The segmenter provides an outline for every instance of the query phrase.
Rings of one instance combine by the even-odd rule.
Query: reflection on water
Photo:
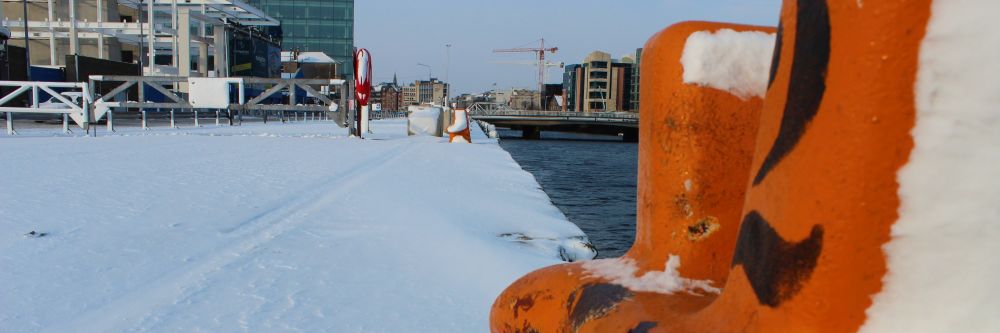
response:
[[[584,231],[599,251],[599,258],[618,257],[629,249],[634,239],[636,211],[637,144],[620,142],[622,138],[611,136],[548,132],[542,132],[542,140],[522,140],[520,131],[499,129],[500,143],[526,171],[532,173],[556,206],[560,208],[567,217]]]

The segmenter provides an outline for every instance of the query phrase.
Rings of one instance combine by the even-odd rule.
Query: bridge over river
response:
[[[519,110],[509,109],[506,105],[493,103],[476,103],[468,109],[472,118],[490,123],[500,127],[522,130],[524,139],[538,139],[542,130],[622,135],[623,140],[630,142],[638,142],[638,136],[639,114],[631,112],[573,112],[551,111]]]

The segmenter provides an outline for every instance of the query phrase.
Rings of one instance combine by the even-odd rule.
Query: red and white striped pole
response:
[[[372,84],[371,82],[372,70],[371,56],[367,49],[359,48],[355,55],[355,99],[357,102],[356,106],[358,114],[357,118],[357,131],[356,135],[363,138],[364,134],[368,132],[368,123],[369,97],[371,96]]]

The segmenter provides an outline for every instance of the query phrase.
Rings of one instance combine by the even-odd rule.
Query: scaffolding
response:
[[[80,54],[80,40],[96,40],[99,59],[110,59],[105,51],[105,39],[113,38],[122,43],[137,46],[140,51],[140,63],[144,65],[145,75],[208,76],[208,54],[213,53],[215,60],[216,76],[227,76],[228,63],[226,46],[227,42],[224,26],[230,22],[246,26],[278,26],[279,22],[251,5],[237,0],[68,0],[69,15],[68,20],[56,19],[54,0],[35,0],[30,2],[36,4],[46,2],[47,19],[39,21],[29,19],[25,25],[24,17],[13,19],[4,18],[1,24],[11,30],[11,40],[25,40],[24,30],[27,25],[29,40],[47,40],[49,45],[50,65],[55,65],[58,53],[56,40],[69,39],[69,49],[65,54]],[[139,16],[131,22],[109,22],[104,19],[109,3],[135,10]],[[77,15],[77,8],[81,2],[93,3],[96,8],[96,16],[83,18]],[[172,66],[157,66],[155,60],[157,53],[172,55]],[[198,72],[191,73],[192,49],[197,50]],[[178,59],[190,59],[185,62]]]

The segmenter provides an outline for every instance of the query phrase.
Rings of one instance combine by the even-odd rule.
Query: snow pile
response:
[[[150,131],[118,127],[125,135],[89,137],[51,137],[53,130],[15,137],[0,137],[0,169],[5,170],[0,192],[0,332],[172,332],[293,331],[320,332],[487,332],[490,306],[501,290],[528,272],[558,262],[563,248],[586,240],[586,236],[553,205],[531,175],[521,169],[503,149],[477,129],[472,131],[476,144],[450,145],[438,137],[406,137],[406,120],[379,121],[371,140],[348,139],[346,131],[328,122],[210,127],[171,130],[157,127]],[[542,241],[518,241],[499,236],[514,233]],[[444,186],[448,179],[462,179],[454,186]]]
[[[441,118],[443,114],[443,109],[439,107],[430,107],[410,106],[408,119],[409,121],[408,130],[411,135],[438,136],[442,133],[441,128]]]
[[[743,99],[754,97],[764,97],[766,92],[770,66],[775,44],[776,34],[755,31],[738,32],[731,29],[721,29],[715,32],[701,31],[692,33],[686,41],[681,60],[683,68],[683,83],[694,84],[727,91]]]
[[[649,292],[671,294],[682,291],[697,295],[696,290],[700,290],[707,293],[721,293],[720,289],[712,286],[712,282],[708,280],[694,280],[681,277],[678,271],[680,264],[680,256],[671,255],[665,265],[665,271],[649,271],[641,276],[637,276],[638,268],[633,258],[600,259],[584,262],[583,267],[590,276],[606,279],[610,282],[621,285],[635,292]]]
[[[892,227],[892,239],[885,247],[888,269],[883,288],[867,312],[869,318],[863,327],[863,332],[1000,332],[1000,292],[996,285],[1000,278],[1000,191],[998,184],[1000,159],[1000,87],[995,78],[1000,69],[1000,34],[992,26],[996,12],[1000,11],[1000,1],[933,1],[931,18],[920,51],[916,88],[916,125],[912,132],[915,143],[909,162],[899,173],[900,218]]]

